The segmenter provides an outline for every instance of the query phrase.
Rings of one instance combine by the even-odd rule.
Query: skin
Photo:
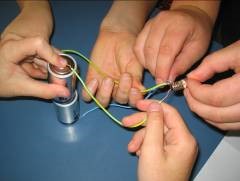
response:
[[[180,181],[184,181],[188,180],[197,154],[197,145],[196,141],[187,128],[183,120],[177,111],[172,107],[166,104],[160,104],[153,100],[142,100],[137,102],[137,108],[144,112],[134,114],[129,117],[124,118],[123,123],[127,126],[134,124],[135,120],[140,120],[146,116],[147,120],[146,127],[135,133],[132,139],[129,143],[128,148],[129,152],[135,153],[139,156],[138,173],[138,177],[139,181],[155,181],[160,180],[173,181],[177,180]],[[184,155],[184,157],[178,156],[180,155]]]
[[[240,104],[239,90],[240,92],[239,79],[240,75],[239,72],[240,58],[239,60],[240,42],[238,41],[225,48],[215,52],[204,58],[203,62],[194,70],[188,75],[187,84],[187,89],[183,92],[186,98],[189,105],[190,109],[200,116],[209,123],[215,126],[220,129],[225,130],[240,130],[240,124],[239,120],[240,116],[239,112]],[[214,76],[214,74],[224,72],[228,70],[232,70],[236,73],[234,75],[225,79],[220,80],[212,84],[212,85],[204,83],[207,80]]]
[[[134,48],[137,58],[145,68],[149,70],[152,75],[156,78],[156,82],[159,83],[168,80],[172,81],[187,70],[204,55],[208,47],[211,36],[212,29],[217,15],[219,5],[219,1],[179,1],[177,0],[172,3],[170,10],[162,11],[156,16],[148,21],[138,36]]]
[[[108,75],[104,76],[99,74],[90,66],[87,73],[86,82],[92,93],[95,94],[99,101],[106,107],[111,99],[112,97],[116,101],[123,104],[129,103],[134,106],[137,100],[144,98],[140,90],[145,89],[141,83],[143,67],[141,66],[136,57],[133,50],[133,46],[136,40],[137,34],[139,33],[143,26],[148,14],[155,3],[155,1],[114,1],[113,5],[106,16],[103,20],[100,29],[99,34],[93,49],[91,57],[92,61],[102,70]],[[91,99],[84,90],[83,92],[83,97],[85,101],[90,101]]]
[[[211,36],[211,32],[217,13],[219,1],[175,1],[172,3],[171,10],[162,12],[150,20],[144,25],[148,14],[156,1],[115,1],[109,12],[102,22],[97,40],[93,49],[91,58],[98,67],[106,73],[106,75],[100,75],[91,67],[89,67],[86,82],[91,91],[100,101],[106,107],[112,98],[116,101],[123,104],[129,103],[130,105],[135,106],[136,102],[142,99],[144,95],[139,91],[145,89],[141,83],[143,68],[147,68],[156,79],[157,83],[167,80],[173,80],[179,75],[185,72],[189,67],[203,56],[207,49]],[[83,89],[83,97],[85,101],[91,101],[91,99]]]
[[[18,1],[21,10],[19,14],[5,29],[1,35],[0,48],[0,56],[1,54],[0,65],[1,69],[0,72],[1,76],[0,95],[1,97],[24,96],[33,96],[48,99],[60,96],[63,97],[70,95],[68,91],[65,87],[58,85],[45,83],[36,79],[47,79],[47,73],[46,66],[48,62],[56,66],[62,67],[66,66],[66,61],[63,59],[56,53],[54,48],[50,46],[48,41],[51,34],[53,26],[51,13],[49,5],[47,1]]]

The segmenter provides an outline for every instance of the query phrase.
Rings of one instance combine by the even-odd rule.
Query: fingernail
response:
[[[155,103],[151,103],[148,109],[149,112],[156,112],[161,110],[161,105],[159,103],[153,102]]]
[[[61,65],[65,67],[67,64],[67,62],[64,58],[60,57],[59,61]]]
[[[64,91],[60,92],[59,98],[60,97],[65,97],[65,98],[70,96],[70,93],[67,91]]]
[[[94,79],[90,81],[87,86],[91,93],[93,93],[94,90],[98,83],[97,79]]]
[[[47,73],[48,72],[46,68],[43,68],[41,69],[43,73]]]
[[[131,88],[130,90],[130,94],[136,95],[139,94],[139,90],[135,88]]]
[[[164,79],[159,78],[157,78],[156,81],[157,84],[165,82],[162,80]]]
[[[128,145],[128,148],[131,150],[133,150],[135,146],[134,142],[131,140]]]

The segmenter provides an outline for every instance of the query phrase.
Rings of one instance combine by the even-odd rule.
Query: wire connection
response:
[[[103,110],[105,114],[109,116],[114,122],[123,127],[124,127],[123,123],[110,113],[94,96],[88,88],[78,73],[69,65],[67,65],[76,76],[82,85],[83,87],[89,95],[94,101],[97,105],[99,107],[96,107],[84,113],[81,117],[84,117],[89,113],[99,108]],[[167,93],[159,102],[160,103],[161,103],[170,95],[171,91],[173,91],[171,82],[167,82],[159,84],[158,84],[152,87],[145,89],[141,91],[143,94],[148,93],[148,95],[144,98],[147,99],[153,95],[156,91],[157,89],[167,87],[165,86],[169,86],[169,89]],[[86,62],[95,69],[98,73],[104,77],[108,76],[108,75],[101,70],[96,64],[81,53],[75,50],[62,50],[63,53],[72,54],[74,54],[78,56]],[[147,119],[146,117],[142,120],[141,120],[136,124],[129,127],[127,128],[135,128],[144,125]],[[128,109],[133,108],[129,106],[125,106],[118,104],[110,104],[110,106],[112,106],[124,108]],[[114,83],[119,84],[119,81],[114,79]],[[109,76],[110,77],[112,78],[113,77]]]

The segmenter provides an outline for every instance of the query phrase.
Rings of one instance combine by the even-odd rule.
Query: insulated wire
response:
[[[124,127],[124,126],[121,121],[120,121],[116,118],[105,108],[102,105],[94,96],[88,88],[78,73],[69,65],[67,65],[76,76],[82,85],[83,87],[89,95],[94,101],[104,112],[106,114],[116,123],[121,126]],[[75,50],[62,50],[63,53],[70,53],[78,55],[81,58],[94,68],[99,74],[105,77],[108,76],[108,75],[101,71],[99,67],[89,59],[85,56],[79,52]],[[150,88],[142,90],[141,92],[144,93],[150,92],[150,97],[155,89],[156,90],[158,88],[162,88],[170,85],[169,82],[165,82],[165,83],[158,84]],[[145,123],[147,118],[145,116],[145,118],[136,124],[132,126],[128,127],[131,128],[135,128],[141,126]],[[165,97],[159,101],[159,103],[163,102],[169,95],[171,91],[171,89],[170,89]],[[89,112],[96,110],[97,109],[96,107],[92,109],[83,114],[82,117],[86,116]],[[129,106],[122,106],[117,104],[113,106],[116,106],[126,108],[132,108]],[[119,82],[115,80],[114,82],[118,84]]]
[[[78,51],[74,50],[66,49],[67,50],[62,50],[63,53],[69,53],[77,55],[85,61],[91,66],[95,69],[95,71],[101,75],[101,76],[106,77],[111,77],[114,81],[114,83],[119,84],[119,81],[114,79],[114,78],[110,76],[105,73],[92,61],[88,58]],[[146,93],[152,91],[156,89],[166,87],[164,86],[169,86],[170,84],[170,82],[165,82],[158,84],[152,87],[142,90],[141,89],[141,93]]]

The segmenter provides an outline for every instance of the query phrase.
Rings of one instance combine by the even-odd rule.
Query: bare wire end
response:
[[[187,86],[187,84],[185,80],[183,78],[182,80],[174,82],[172,82],[172,84],[170,86],[173,91],[179,91],[184,90]]]

